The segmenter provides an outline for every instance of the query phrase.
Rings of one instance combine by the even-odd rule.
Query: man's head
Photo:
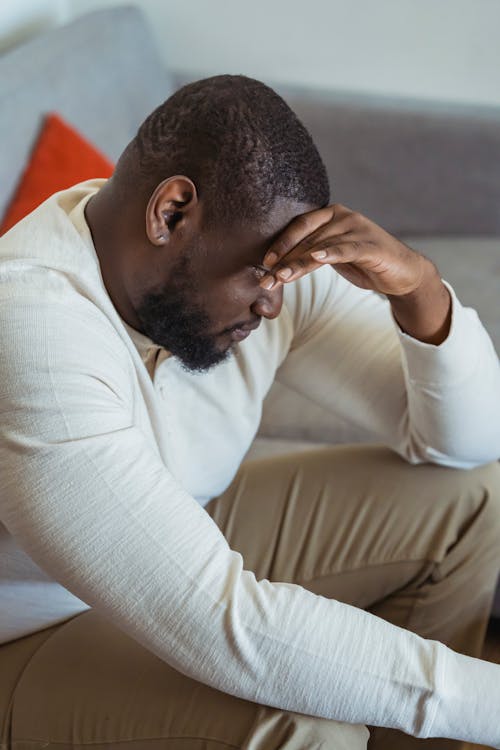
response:
[[[296,215],[329,204],[329,190],[326,170],[309,134],[286,103],[270,88],[248,77],[223,75],[198,81],[181,88],[147,118],[120,158],[114,176],[89,204],[87,213],[107,288],[121,316],[180,359],[188,369],[203,370],[224,359],[236,343],[263,317],[276,317],[281,309],[282,290],[268,291],[259,288],[262,260],[270,243]]]

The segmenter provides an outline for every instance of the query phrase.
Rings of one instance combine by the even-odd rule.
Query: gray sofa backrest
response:
[[[332,187],[332,199],[360,210],[392,232],[402,235],[457,234],[500,235],[500,108],[478,108],[335,94],[327,92],[276,87],[308,126],[327,165]],[[26,162],[44,115],[51,110],[58,111],[110,157],[115,160],[146,115],[167,97],[182,80],[173,81],[156,51],[154,41],[140,10],[130,7],[118,7],[85,15],[69,25],[46,33],[0,57],[0,217],[3,212]]]
[[[500,235],[500,108],[491,108],[436,104],[431,102],[341,95],[325,93],[322,97],[305,95],[303,91],[282,90],[287,100],[311,130],[330,174],[332,199],[356,208],[390,231],[400,235]]]
[[[173,92],[172,82],[158,54],[142,13],[136,8],[122,7],[89,14],[68,25],[43,34],[0,57],[0,139],[2,154],[0,162],[0,217],[4,211],[28,158],[36,136],[47,112],[56,110],[114,161],[133,136],[144,117]]]

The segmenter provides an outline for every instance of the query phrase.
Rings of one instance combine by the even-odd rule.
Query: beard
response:
[[[189,261],[185,256],[174,267],[170,278],[159,292],[151,292],[144,295],[136,311],[144,333],[155,343],[163,347],[180,360],[184,369],[193,372],[204,372],[228,359],[233,347],[222,348],[217,343],[218,335],[209,333],[211,321],[209,315],[200,307],[192,303],[195,293],[194,283],[189,280]]]

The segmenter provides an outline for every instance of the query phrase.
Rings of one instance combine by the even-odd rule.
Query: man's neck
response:
[[[131,327],[141,332],[141,325],[126,290],[123,268],[124,254],[124,246],[114,230],[113,216],[118,212],[116,204],[113,199],[111,185],[108,183],[86,203],[84,213],[98,258],[105,287],[112,302],[121,318]]]

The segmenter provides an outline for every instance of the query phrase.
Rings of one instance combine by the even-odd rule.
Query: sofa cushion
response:
[[[52,113],[47,116],[29,162],[14,195],[0,229],[0,236],[54,193],[67,188],[79,182],[96,177],[109,177],[113,171],[113,164],[77,131],[56,114]]]
[[[253,442],[245,457],[245,460],[255,460],[277,456],[289,453],[294,453],[313,450],[319,448],[324,447],[324,443],[318,443],[306,441],[291,440],[275,438],[268,438],[258,437]]]
[[[112,160],[116,160],[123,149],[134,136],[143,119],[173,92],[173,86],[169,74],[158,53],[144,15],[137,7],[113,7],[82,16],[70,24],[40,35],[0,56],[0,141],[2,145],[2,156],[0,160],[0,217],[4,214],[27,162],[36,136],[47,113],[53,111],[60,112]]]

